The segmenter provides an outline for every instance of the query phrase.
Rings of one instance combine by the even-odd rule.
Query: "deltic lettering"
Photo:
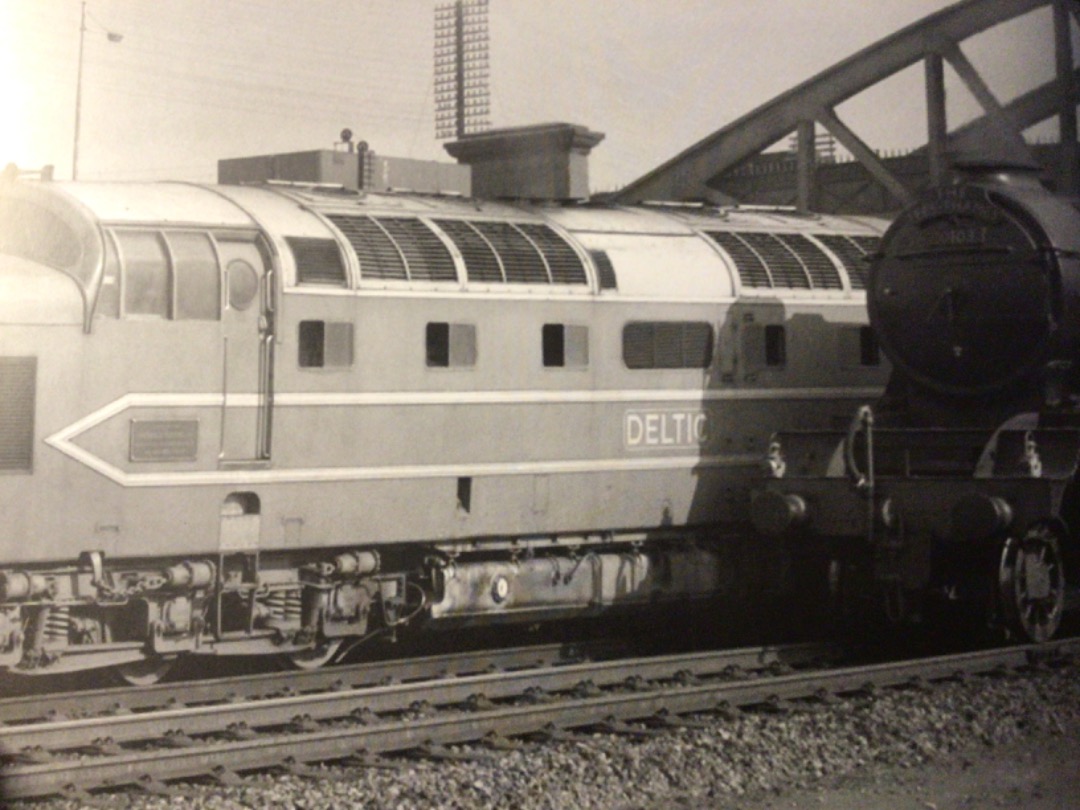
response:
[[[669,409],[661,410],[630,410],[625,413],[624,424],[624,444],[629,449],[674,448],[698,448],[708,440],[708,418],[705,412],[697,410],[693,411]]]

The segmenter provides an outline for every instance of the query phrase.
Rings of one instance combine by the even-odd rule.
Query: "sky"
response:
[[[382,155],[450,160],[435,137],[433,84],[434,8],[444,0],[88,0],[83,60],[79,178],[86,180],[215,180],[217,159],[331,147],[346,126]],[[727,123],[868,45],[951,4],[944,0],[489,0],[491,124],[500,127],[559,121],[584,125],[607,136],[589,158],[592,190],[613,190],[639,177]],[[71,178],[80,29],[80,0],[0,0],[0,162],[32,170],[53,163],[58,179]],[[1050,79],[1054,69],[1050,11],[1044,8],[964,43],[964,50],[1002,103]],[[917,65],[837,108],[840,115],[870,145],[881,150],[907,150],[926,142],[921,66]],[[973,116],[979,108],[947,69],[949,127]],[[1057,128],[1050,124],[1027,134],[1034,139],[1053,139]]]

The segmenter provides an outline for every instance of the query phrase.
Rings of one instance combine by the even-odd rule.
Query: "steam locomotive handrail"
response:
[[[996,246],[992,247],[980,246],[943,246],[939,248],[916,250],[895,254],[889,257],[900,261],[948,255],[1008,255],[1014,258],[1019,258],[1011,255],[1016,251],[1010,246]]]
[[[872,410],[869,405],[863,405],[858,410],[849,428],[844,441],[844,454],[845,466],[854,483],[857,490],[872,495],[874,487],[873,440],[873,425],[874,419]],[[854,451],[856,437],[864,428],[867,436],[867,470],[864,474],[859,468]]]

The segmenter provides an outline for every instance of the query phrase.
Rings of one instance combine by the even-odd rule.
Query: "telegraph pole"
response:
[[[81,120],[81,103],[83,64],[85,35],[88,30],[86,23],[87,15],[87,1],[83,0],[81,4],[81,14],[76,93],[72,177],[73,181],[78,179],[78,166]],[[98,32],[105,33],[108,41],[112,43],[118,43],[124,39],[122,35],[110,30],[99,28]],[[100,26],[95,19],[95,23]]]
[[[86,0],[81,5],[81,17],[78,62],[77,82],[75,110],[74,141],[72,175],[73,180],[78,180],[78,163],[81,115],[81,95],[83,62],[84,44],[86,29]]]

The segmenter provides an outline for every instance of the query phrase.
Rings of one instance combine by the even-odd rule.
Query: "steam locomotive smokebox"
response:
[[[879,255],[871,269],[867,300],[871,322],[888,357],[911,379],[930,390],[960,396],[986,395],[1060,365],[1072,369],[1080,341],[1077,317],[1080,307],[1080,237],[1075,228],[1075,210],[1068,201],[1045,193],[1033,172],[1015,167],[985,167],[977,174],[965,168],[969,182],[932,190],[898,217],[884,236]],[[912,312],[922,313],[914,322]]]
[[[531,126],[494,130],[468,135],[444,146],[447,152],[461,163],[470,166],[472,171],[472,194],[477,197],[491,199],[505,198],[544,200],[583,199],[589,197],[588,178],[588,156],[594,146],[604,138],[604,134],[592,131],[582,126],[565,123],[551,123]]]

